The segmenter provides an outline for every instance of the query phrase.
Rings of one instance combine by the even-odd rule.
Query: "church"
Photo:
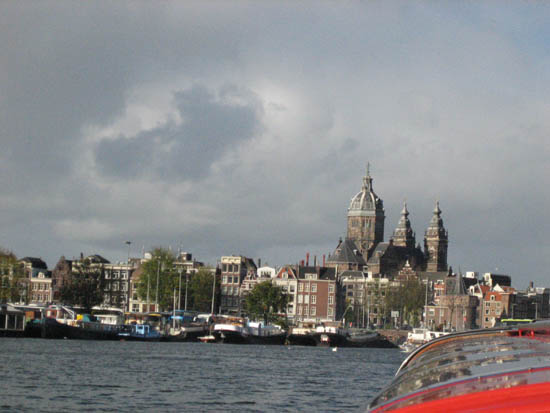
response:
[[[425,232],[423,249],[417,241],[409,219],[409,212],[405,203],[402,210],[400,219],[391,237],[388,242],[384,242],[385,213],[383,202],[373,190],[373,180],[367,165],[366,176],[363,177],[362,188],[351,200],[347,215],[347,230],[346,239],[340,240],[334,252],[328,258],[325,265],[338,268],[338,272],[345,271],[362,271],[372,273],[373,276],[383,276],[392,279],[413,276],[446,275],[448,271],[447,259],[448,239],[448,233],[443,224],[439,202],[436,202],[432,217]]]

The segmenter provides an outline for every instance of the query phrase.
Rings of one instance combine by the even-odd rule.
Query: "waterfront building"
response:
[[[295,319],[298,321],[310,321],[314,322],[335,321],[341,314],[341,304],[338,299],[340,285],[337,280],[335,269],[330,267],[310,266],[304,266],[300,265],[297,270],[297,297]]]
[[[297,272],[293,266],[289,265],[285,265],[278,270],[274,278],[271,279],[274,285],[281,287],[288,297],[287,304],[287,310],[286,308],[287,316],[290,321],[294,321],[296,314],[297,293],[298,287],[297,288],[298,282]]]
[[[46,305],[52,302],[53,295],[52,292],[52,281],[51,272],[46,270],[47,271],[41,271],[35,274],[30,280],[30,303],[41,305]]]
[[[102,307],[113,307],[121,309],[125,311],[129,311],[130,307],[129,303],[130,299],[130,281],[133,270],[132,263],[124,263],[104,263],[102,270],[102,274],[103,280],[102,284],[103,288],[103,301],[101,304]]]
[[[241,295],[241,286],[246,276],[250,274],[255,275],[257,270],[257,266],[252,259],[240,255],[238,256],[221,256],[221,294],[220,313],[223,314],[241,315],[243,309],[243,305]]]

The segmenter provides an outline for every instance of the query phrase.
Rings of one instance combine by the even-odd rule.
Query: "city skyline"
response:
[[[345,231],[348,201],[359,191],[368,161],[376,192],[384,202],[386,242],[397,226],[405,199],[418,243],[422,241],[436,201],[440,202],[442,217],[449,234],[448,262],[455,270],[511,274],[515,287],[525,288],[530,281],[546,286],[550,259],[546,210],[550,204],[546,182],[550,171],[547,135],[550,125],[550,56],[545,41],[549,36],[550,5],[538,3],[429,4],[400,2],[335,4],[312,2],[293,4],[234,2],[135,3],[131,2],[78,4],[55,0],[38,4],[5,3],[0,6],[0,34],[6,43],[0,53],[0,185],[0,245],[20,256],[41,256],[51,269],[60,257],[101,254],[113,262],[127,260],[129,240],[133,257],[156,246],[180,248],[213,265],[222,255],[241,254],[275,265],[294,264],[305,257],[332,253]]]

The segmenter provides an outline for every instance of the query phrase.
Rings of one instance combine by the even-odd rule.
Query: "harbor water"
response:
[[[1,385],[0,411],[58,412],[63,411],[156,411],[223,412],[365,411],[370,400],[389,382],[406,355],[395,349],[354,348],[340,348],[336,351],[322,347],[236,345],[224,344],[123,342],[69,340],[19,339],[1,338],[0,343],[0,379]]]

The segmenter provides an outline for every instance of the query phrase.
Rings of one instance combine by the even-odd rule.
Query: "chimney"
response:
[[[309,252],[307,252],[306,255],[306,266],[309,266]]]
[[[300,263],[300,264],[303,268],[304,264],[304,260],[301,260]]]
[[[315,254],[314,257],[314,266],[317,267],[317,258]]]
[[[323,261],[322,262],[324,268],[325,266],[325,254],[323,254]]]

